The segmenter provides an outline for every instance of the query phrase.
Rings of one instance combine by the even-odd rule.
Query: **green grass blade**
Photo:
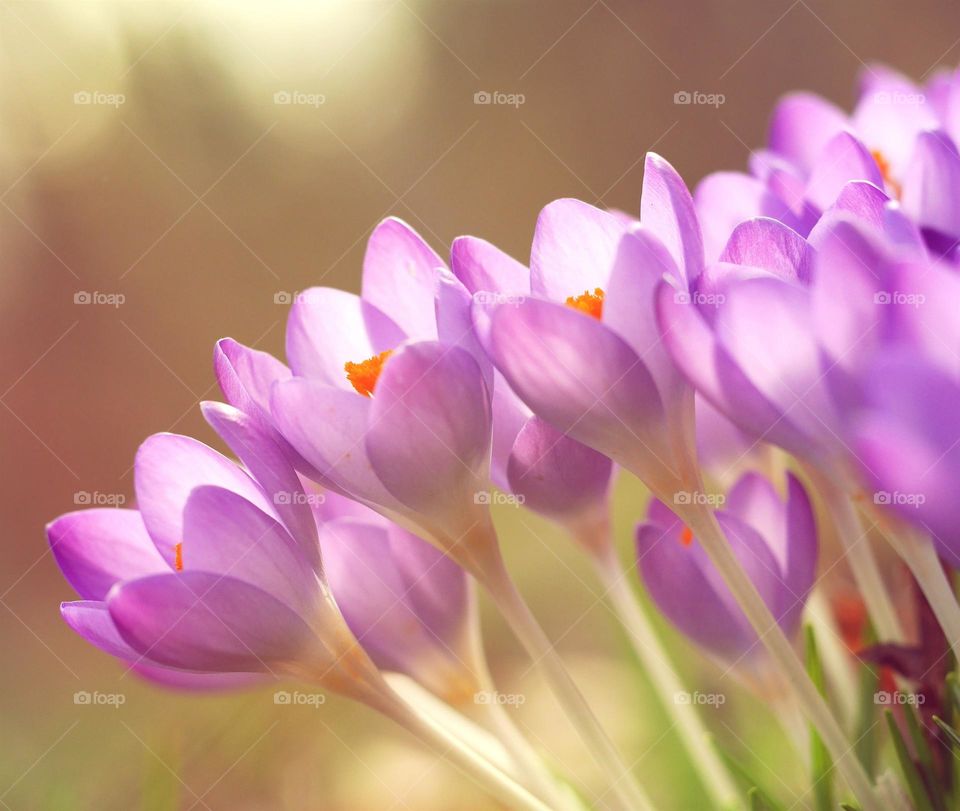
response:
[[[917,811],[935,811],[931,800],[925,787],[920,773],[911,757],[906,743],[902,736],[891,711],[886,709],[885,714],[889,731],[902,772],[906,781],[909,792]]]
[[[819,811],[833,811],[835,807],[833,785],[833,763],[828,751],[815,727],[811,726],[810,731],[812,789],[814,800],[814,807]],[[817,649],[814,628],[808,624],[805,628],[805,648],[806,668],[809,676],[820,694],[826,697],[826,686],[822,666]]]

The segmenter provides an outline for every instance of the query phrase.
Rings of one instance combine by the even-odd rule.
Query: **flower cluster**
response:
[[[855,703],[854,657],[844,642],[836,573],[819,562],[821,541],[842,551],[877,644],[860,656],[895,670],[903,690],[921,684],[940,696],[929,706],[950,712],[950,696],[902,663],[918,640],[914,612],[895,602],[872,535],[883,534],[909,568],[943,635],[920,640],[946,656],[960,644],[960,610],[944,569],[960,557],[960,151],[960,79],[940,74],[922,88],[884,68],[869,69],[852,116],[813,95],[789,95],[775,108],[767,147],[754,153],[748,174],[722,172],[705,178],[693,195],[668,161],[651,153],[646,159],[639,218],[565,198],[545,206],[537,221],[528,266],[479,237],[458,237],[444,259],[404,222],[389,218],[372,231],[364,258],[361,295],[318,287],[297,296],[286,327],[286,363],[229,338],[218,342],[213,365],[226,402],[201,404],[206,419],[238,461],[184,436],[157,434],[140,446],[135,465],[136,509],[100,508],[66,514],[47,528],[57,562],[82,599],[62,606],[65,621],[89,641],[153,680],[176,687],[221,687],[277,678],[305,680],[363,702],[445,751],[510,807],[576,809],[585,804],[509,723],[498,701],[477,702],[475,695],[497,695],[483,654],[472,583],[485,588],[545,675],[558,700],[610,781],[604,788],[622,809],[653,808],[646,789],[598,722],[518,592],[502,560],[490,509],[497,491],[565,528],[601,578],[716,807],[744,805],[743,788],[706,739],[701,702],[670,698],[690,694],[626,576],[635,570],[654,606],[685,636],[754,685],[762,671],[801,712],[859,808],[901,807],[903,788],[856,757],[850,722],[834,705]],[[636,529],[636,558],[624,570],[610,535],[611,480],[618,469],[637,477],[653,496]],[[931,756],[919,781],[912,757],[900,758],[916,807],[939,807],[952,766]],[[498,755],[472,726],[443,724],[437,700],[457,710],[472,700],[489,713]],[[923,717],[913,747],[954,733],[946,721]],[[808,663],[823,660],[827,678],[798,656],[797,631],[808,621]],[[828,706],[824,684],[841,696]]]

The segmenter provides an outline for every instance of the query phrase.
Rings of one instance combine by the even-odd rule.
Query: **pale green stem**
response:
[[[674,508],[691,528],[773,660],[796,695],[802,710],[821,736],[837,767],[865,811],[879,811],[880,807],[872,785],[827,704],[805,672],[803,665],[769,609],[735,557],[712,511],[706,505],[692,504]]]
[[[502,563],[498,566],[488,566],[483,583],[494,599],[498,608],[545,677],[565,713],[578,732],[585,745],[610,781],[608,790],[619,799],[623,807],[632,811],[651,811],[654,807],[644,791],[623,762],[615,745],[604,730],[566,669],[565,665],[517,589]]]
[[[574,794],[561,788],[539,755],[522,732],[503,704],[495,700],[497,693],[483,646],[478,617],[473,617],[470,631],[471,652],[481,690],[487,693],[492,700],[483,705],[487,715],[499,739],[515,763],[524,785],[540,797],[549,801],[553,807],[570,811],[582,811],[582,806],[576,799]]]
[[[827,678],[832,686],[831,695],[835,696],[842,710],[845,725],[849,730],[855,722],[858,709],[857,698],[859,688],[852,663],[855,661],[843,641],[825,598],[820,589],[814,589],[808,599],[806,608],[807,620],[813,627],[816,633],[817,646]]]
[[[685,693],[685,686],[671,664],[666,650],[628,581],[609,543],[606,554],[590,555],[600,579],[609,595],[633,648],[650,678],[665,711],[672,720],[715,808],[731,808],[741,806],[741,795],[714,747],[697,709],[692,703],[679,701],[679,694]]]
[[[876,633],[880,641],[902,644],[906,641],[906,635],[895,609],[895,604],[882,578],[870,540],[866,535],[859,517],[849,497],[848,490],[812,467],[805,467],[806,472],[825,505],[833,522],[851,572],[866,607]]]
[[[370,705],[406,729],[435,751],[441,757],[449,761],[462,772],[474,780],[490,794],[509,808],[524,811],[554,811],[520,784],[465,743],[431,719],[418,712],[390,687],[385,683],[377,701],[367,700]]]

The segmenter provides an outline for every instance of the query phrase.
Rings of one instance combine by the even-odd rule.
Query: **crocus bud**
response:
[[[797,630],[805,601],[813,584],[817,564],[818,544],[814,513],[804,487],[792,476],[788,476],[786,501],[781,500],[768,480],[753,473],[744,475],[730,491],[716,516],[734,553],[786,634]],[[652,501],[647,520],[637,528],[638,568],[650,595],[661,611],[679,630],[701,646],[727,660],[736,660],[760,649],[757,636],[695,536],[662,502]],[[689,503],[689,499],[711,497],[701,493],[677,493],[677,503]]]

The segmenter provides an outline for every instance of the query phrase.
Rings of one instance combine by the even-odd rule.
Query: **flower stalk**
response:
[[[677,696],[687,690],[673,666],[665,648],[620,565],[612,545],[608,542],[604,551],[590,557],[596,571],[629,638],[631,644],[652,682],[666,713],[671,717],[707,793],[716,808],[732,808],[740,804],[740,793],[726,768],[709,739],[708,732],[693,703],[679,702]]]

